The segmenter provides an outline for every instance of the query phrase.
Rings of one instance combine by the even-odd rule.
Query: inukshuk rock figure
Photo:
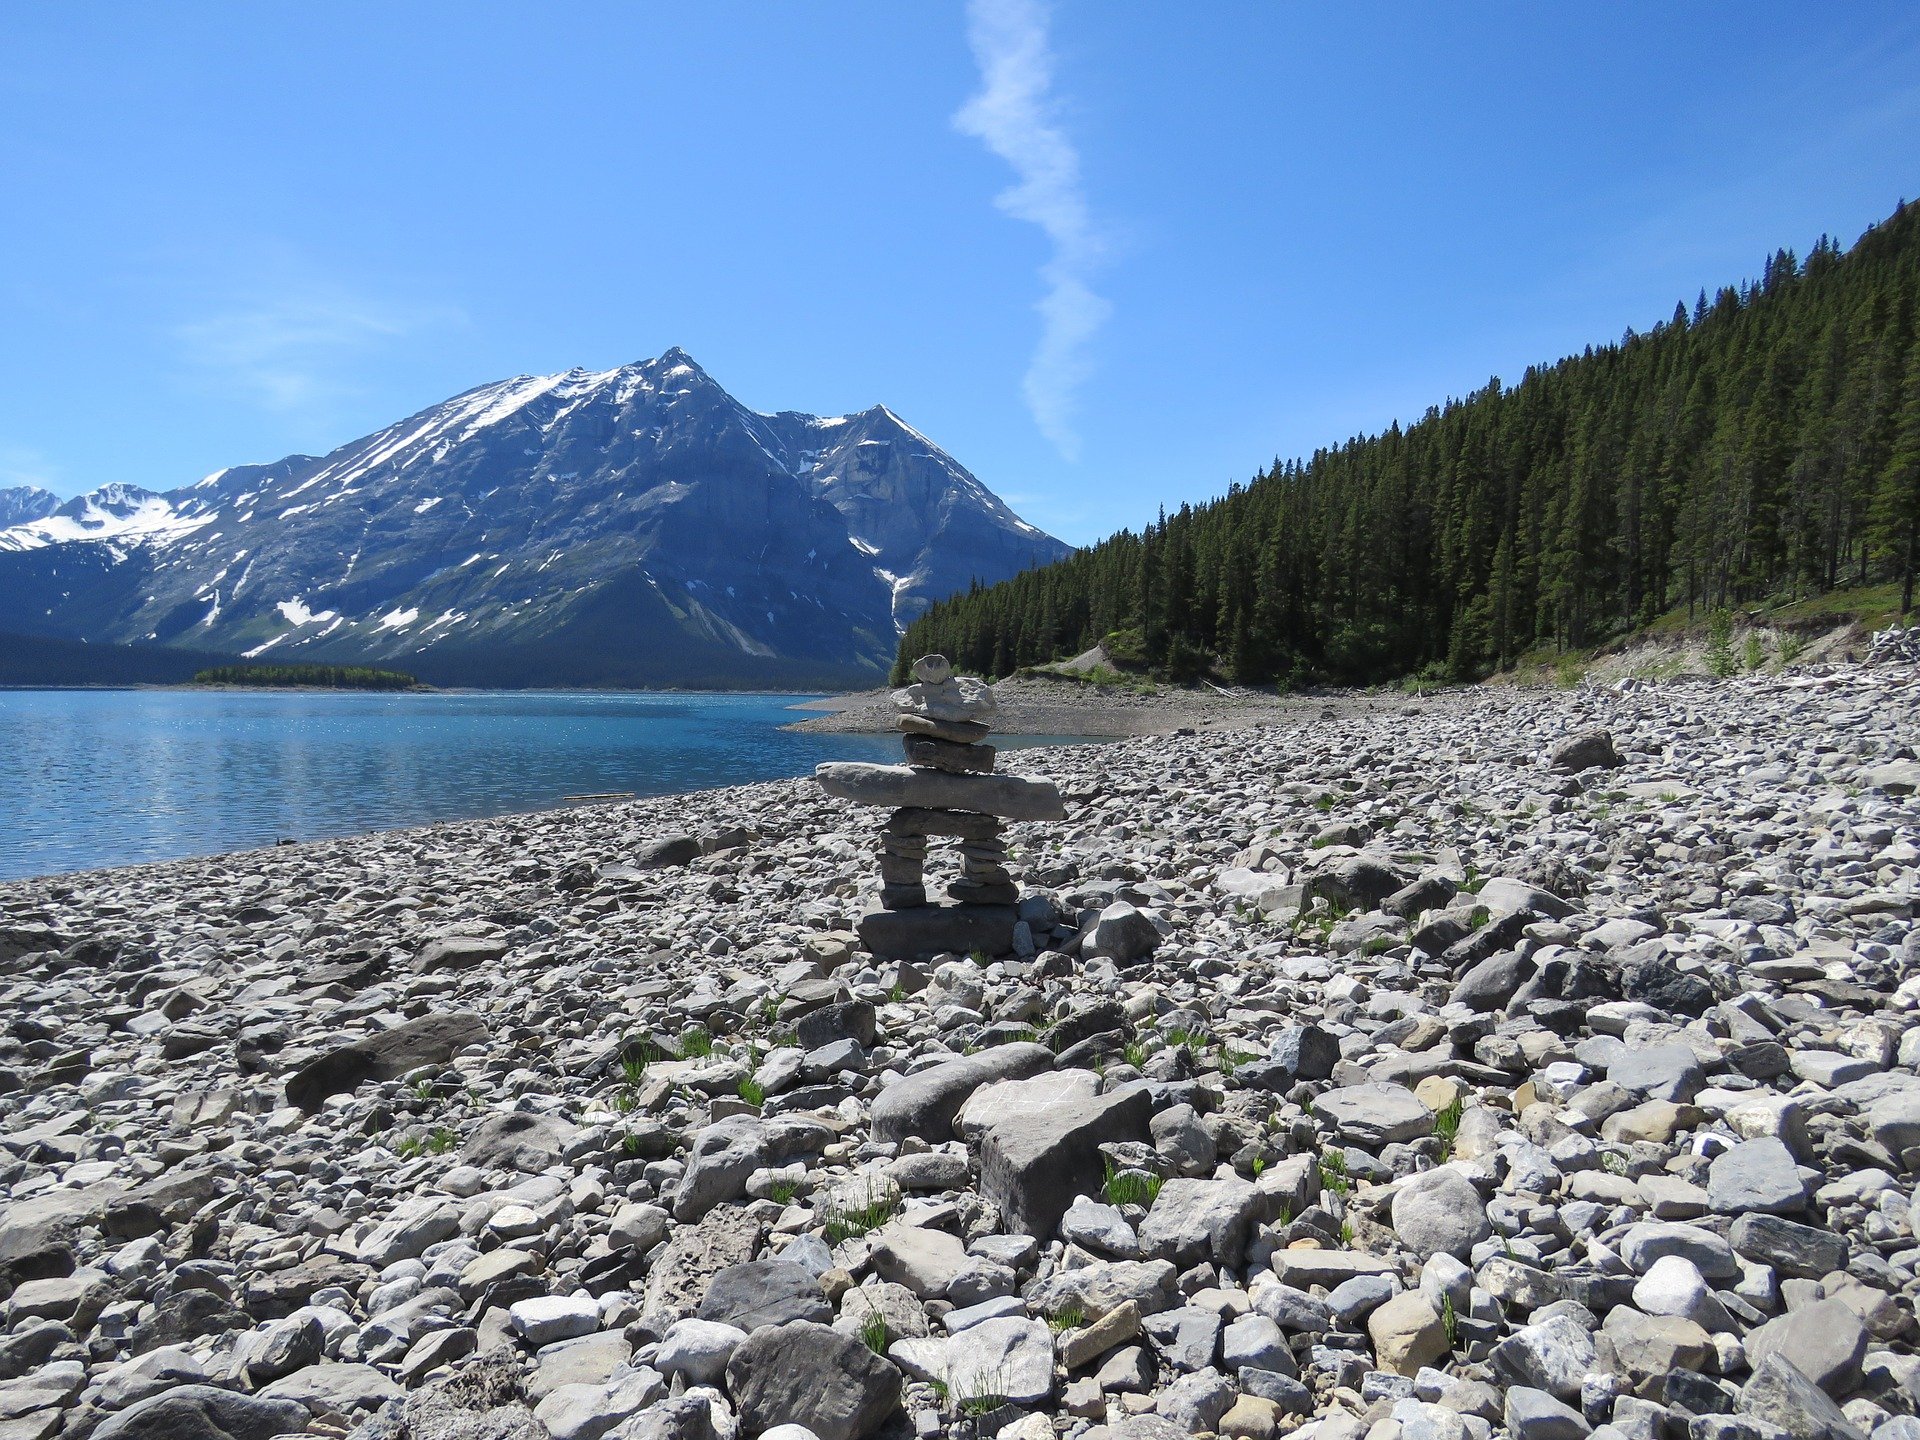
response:
[[[829,795],[865,804],[895,807],[880,831],[881,908],[862,917],[857,926],[863,942],[875,955],[903,958],[946,952],[1004,954],[1012,948],[1018,890],[1005,866],[1004,821],[1064,819],[1058,788],[1049,782],[993,773],[996,750],[984,743],[997,705],[990,687],[975,677],[955,677],[945,656],[929,655],[915,662],[912,685],[894,693],[907,764],[830,763],[817,766],[816,777]],[[952,904],[929,904],[924,871],[931,838],[957,839],[962,871],[945,891]]]

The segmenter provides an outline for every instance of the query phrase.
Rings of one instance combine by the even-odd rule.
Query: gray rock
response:
[[[183,1385],[140,1402],[110,1418],[93,1432],[95,1440],[266,1440],[305,1431],[310,1417],[307,1408],[296,1400],[244,1395],[205,1385]]]
[[[515,1111],[488,1116],[462,1146],[461,1160],[481,1168],[518,1170],[537,1173],[558,1161],[578,1137],[578,1128],[558,1117]]]
[[[1043,1404],[1053,1392],[1054,1345],[1050,1329],[1044,1321],[1012,1317],[985,1321],[962,1332],[962,1337],[949,1340],[944,1378],[956,1401],[995,1396],[1014,1404],[1032,1406]]]
[[[1823,1299],[1765,1323],[1746,1337],[1745,1346],[1750,1365],[1757,1367],[1768,1356],[1778,1354],[1791,1361],[1802,1374],[1831,1395],[1845,1395],[1860,1382],[1862,1362],[1869,1346],[1869,1334],[1858,1313],[1842,1299]]]
[[[1493,1346],[1490,1358],[1496,1372],[1517,1385],[1529,1386],[1569,1402],[1579,1399],[1583,1381],[1596,1367],[1596,1348],[1593,1335],[1585,1325],[1568,1315],[1559,1315],[1519,1329]]]
[[[1772,1267],[1786,1276],[1814,1279],[1845,1267],[1850,1248],[1846,1236],[1764,1213],[1743,1214],[1734,1223],[1730,1236],[1734,1251],[1746,1258]]]
[[[1266,1198],[1256,1185],[1236,1178],[1212,1180],[1175,1178],[1165,1181],[1139,1229],[1139,1243],[1146,1254],[1167,1259],[1182,1267],[1204,1259],[1235,1270],[1242,1265],[1249,1235],[1266,1214]]]
[[[1175,1303],[1177,1270],[1167,1261],[1113,1261],[1060,1270],[1029,1288],[1025,1294],[1031,1311],[1049,1316],[1072,1306],[1094,1321],[1132,1301],[1143,1314],[1159,1313]]]
[[[1796,1440],[1865,1440],[1864,1432],[1847,1419],[1840,1407],[1786,1357],[1776,1352],[1761,1359],[1737,1398],[1736,1412],[1780,1428]]]
[[[1622,764],[1611,734],[1604,729],[1594,728],[1563,739],[1553,746],[1549,756],[1550,763],[1556,769],[1569,774],[1593,768],[1615,768]]]
[[[546,1428],[553,1440],[600,1440],[628,1419],[661,1399],[665,1392],[664,1380],[658,1371],[644,1368],[627,1372],[597,1384],[577,1383],[558,1386],[539,1399],[535,1409],[535,1419]]]
[[[929,1228],[897,1223],[885,1226],[872,1236],[871,1262],[874,1273],[882,1279],[905,1287],[921,1299],[936,1299],[946,1295],[949,1285],[971,1263],[964,1243],[955,1235]]]
[[[942,1062],[897,1081],[883,1089],[871,1108],[871,1129],[876,1140],[896,1144],[910,1136],[933,1142],[954,1139],[953,1120],[969,1097],[984,1085],[999,1081],[1025,1078],[1053,1069],[1054,1055],[1046,1046],[1026,1041],[992,1047],[975,1055]]]
[[[465,970],[492,963],[504,957],[510,948],[506,941],[496,937],[446,936],[428,940],[415,959],[415,968],[424,973]]]
[[[1210,1369],[1203,1369],[1180,1377],[1162,1391],[1155,1401],[1155,1413],[1190,1435],[1214,1431],[1234,1399],[1234,1386],[1225,1377]]]
[[[915,905],[908,909],[874,909],[861,916],[855,925],[862,944],[876,957],[911,960],[951,953],[969,954],[976,951],[993,957],[1011,954],[1019,916],[1012,904],[969,903],[944,905]]]
[[[726,1267],[714,1275],[698,1308],[699,1318],[749,1332],[802,1320],[826,1325],[834,1314],[817,1277],[804,1267],[776,1260],[749,1262]]]
[[[1779,1139],[1768,1137],[1739,1142],[1714,1159],[1709,1170],[1708,1189],[1711,1206],[1721,1213],[1742,1214],[1751,1210],[1769,1213],[1795,1213],[1805,1208],[1807,1186],[1790,1151]]]
[[[1296,1374],[1296,1366],[1284,1332],[1272,1319],[1258,1313],[1240,1316],[1224,1327],[1221,1333],[1221,1360],[1225,1367],[1236,1374],[1248,1368],[1291,1375]]]
[[[1591,1429],[1580,1413],[1543,1390],[1522,1385],[1509,1387],[1505,1395],[1503,1417],[1508,1431],[1515,1440],[1585,1440]]]
[[[360,1363],[322,1362],[295,1371],[275,1381],[260,1392],[263,1398],[298,1402],[313,1412],[347,1414],[362,1410],[373,1410],[403,1394],[401,1386],[372,1366]]]
[[[1443,1166],[1416,1175],[1395,1191],[1391,1209],[1393,1228],[1402,1242],[1423,1262],[1436,1254],[1449,1254],[1465,1260],[1475,1245],[1491,1236],[1492,1228],[1480,1192],[1462,1171],[1452,1166]]]
[[[1268,1058],[1283,1068],[1292,1079],[1323,1080],[1330,1077],[1340,1058],[1339,1042],[1331,1033],[1316,1025],[1292,1025],[1282,1029],[1269,1040]]]
[[[657,838],[643,843],[633,852],[630,862],[636,869],[645,870],[679,867],[689,864],[701,855],[701,845],[695,837],[683,834]]]
[[[957,1125],[979,1152],[981,1193],[999,1207],[1009,1228],[1041,1239],[1052,1235],[1074,1197],[1097,1189],[1105,1174],[1101,1144],[1145,1140],[1153,1102],[1145,1087],[1131,1087],[1108,1095],[1098,1094],[1098,1079],[1091,1071],[1063,1071],[1022,1080],[997,1082],[970,1097]]]
[[[801,1321],[757,1331],[735,1351],[727,1366],[727,1387],[747,1433],[758,1433],[779,1424],[802,1424],[823,1440],[860,1440],[876,1431],[899,1406],[902,1380],[897,1369],[858,1340],[822,1325]]]
[[[287,1102],[309,1112],[317,1110],[330,1095],[350,1092],[365,1082],[397,1079],[417,1067],[443,1063],[468,1046],[485,1044],[489,1036],[485,1022],[477,1015],[462,1012],[429,1015],[330,1050],[304,1065],[286,1081]]]
[[[719,1203],[741,1197],[753,1171],[784,1165],[805,1156],[819,1153],[832,1139],[831,1132],[817,1122],[789,1116],[769,1119],[739,1114],[716,1122],[702,1130],[690,1148],[687,1167],[674,1194],[673,1213],[679,1221],[698,1220]]]
[[[540,1296],[517,1302],[509,1308],[511,1328],[535,1349],[555,1342],[591,1333],[599,1327],[599,1306],[588,1296]]]
[[[747,1331],[733,1325],[704,1319],[690,1318],[676,1321],[661,1340],[652,1363],[662,1374],[684,1376],[688,1384],[714,1384],[723,1379],[727,1364],[735,1350],[748,1338]]]
[[[1483,1013],[1503,1010],[1525,982],[1533,976],[1536,967],[1531,957],[1518,951],[1506,951],[1489,956],[1473,965],[1456,983],[1450,997],[1450,1002]]]
[[[1621,1233],[1616,1247],[1624,1261],[1637,1273],[1643,1274],[1659,1259],[1667,1255],[1680,1255],[1692,1262],[1707,1279],[1730,1280],[1740,1273],[1732,1248],[1724,1238],[1703,1227],[1679,1222],[1644,1221],[1633,1224]]]
[[[829,762],[816,766],[815,778],[828,795],[865,804],[893,807],[913,807],[982,813],[1020,821],[1062,820],[1066,814],[1057,787],[1050,782],[1003,774],[964,774],[860,762]]]
[[[1174,1308],[1143,1318],[1143,1326],[1164,1363],[1181,1372],[1197,1371],[1214,1364],[1222,1331],[1221,1316],[1214,1311],[1189,1305]]]
[[[1406,1087],[1388,1084],[1363,1084],[1331,1090],[1315,1099],[1315,1111],[1332,1125],[1341,1141],[1374,1151],[1385,1145],[1418,1139],[1433,1132],[1434,1114]]]
[[[1704,1086],[1704,1077],[1693,1051],[1682,1043],[1642,1046],[1625,1046],[1616,1051],[1608,1068],[1608,1080],[1625,1090],[1655,1099],[1684,1103],[1693,1099]]]
[[[1160,945],[1161,935],[1151,920],[1130,903],[1122,901],[1108,906],[1101,911],[1092,933],[1083,946],[1083,953],[1090,956],[1106,957],[1122,965],[1132,964],[1149,956]]]

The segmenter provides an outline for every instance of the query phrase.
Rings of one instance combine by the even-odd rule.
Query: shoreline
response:
[[[1341,690],[1318,693],[1221,692],[1208,689],[1160,685],[1136,690],[1031,674],[1013,676],[992,687],[999,707],[994,716],[994,733],[1004,735],[1054,735],[1112,739],[1170,735],[1186,730],[1229,730],[1268,724],[1341,718],[1407,703],[1412,697],[1396,691]],[[782,727],[799,733],[892,733],[895,714],[889,687],[826,697],[791,708],[824,712]]]

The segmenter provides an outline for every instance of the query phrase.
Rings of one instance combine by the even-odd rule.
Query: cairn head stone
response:
[[[915,662],[912,671],[914,682],[891,696],[901,715],[935,723],[936,731],[943,725],[988,727],[997,703],[991,687],[977,677],[955,675],[946,656],[928,655]],[[980,737],[971,734],[954,734],[943,736],[961,744]]]

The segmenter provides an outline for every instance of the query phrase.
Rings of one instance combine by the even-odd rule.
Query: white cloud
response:
[[[1053,248],[1040,273],[1047,291],[1037,304],[1043,327],[1023,383],[1026,402],[1042,433],[1070,460],[1079,457],[1079,439],[1072,422],[1075,391],[1089,372],[1088,343],[1112,310],[1088,283],[1103,250],[1082,189],[1078,153],[1056,121],[1051,91],[1053,64],[1048,37],[1048,12],[1041,0],[968,0],[969,41],[981,74],[981,88],[952,118],[956,129],[978,139],[1015,169],[1018,182],[995,198],[1004,213],[1042,228]]]
[[[456,312],[393,305],[317,279],[297,266],[282,264],[193,320],[176,325],[173,332],[188,367],[203,383],[239,396],[272,412],[287,414],[311,411],[356,390],[351,377],[357,358],[381,346],[459,317]]]

